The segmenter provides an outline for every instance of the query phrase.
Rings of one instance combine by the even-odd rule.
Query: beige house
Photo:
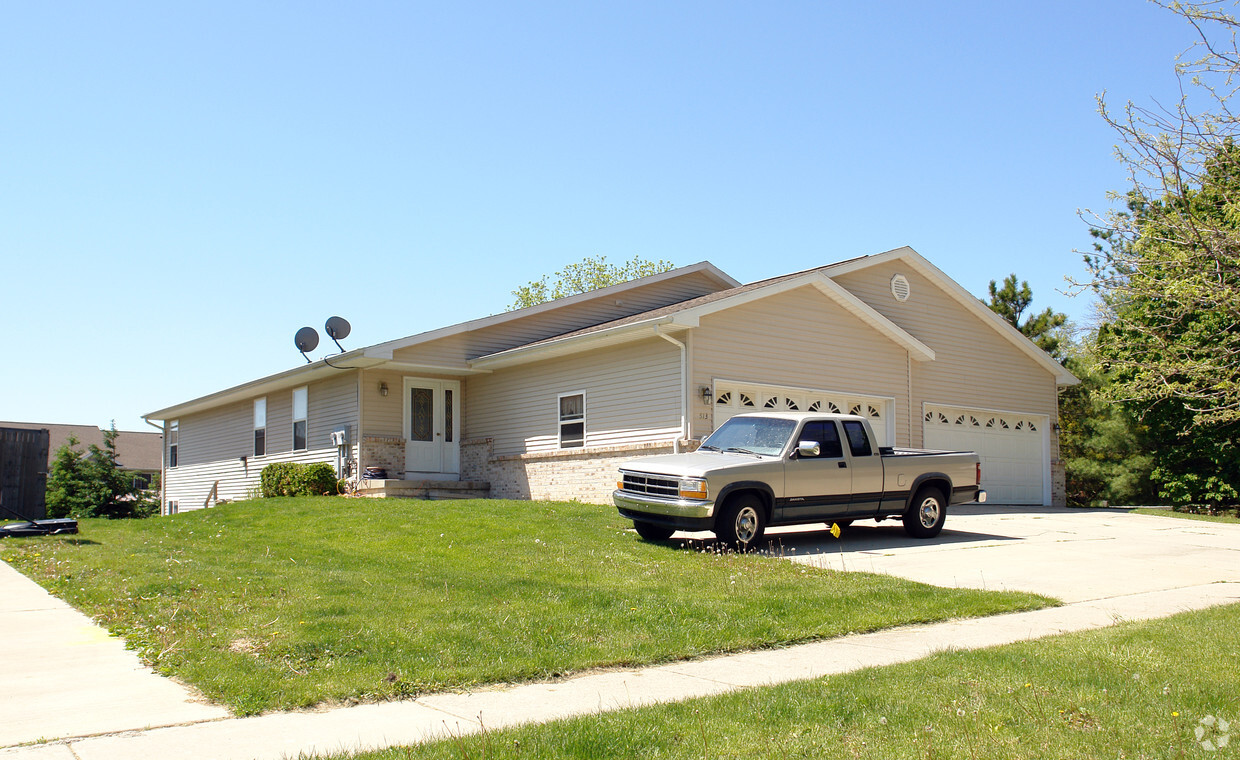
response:
[[[361,481],[370,493],[398,495],[488,494],[493,497],[567,499],[608,503],[618,465],[628,459],[692,447],[732,414],[765,409],[843,411],[868,415],[883,445],[977,450],[983,459],[983,486],[997,504],[1063,504],[1063,471],[1058,459],[1057,391],[1077,379],[914,250],[908,247],[744,285],[705,262],[612,287],[363,348],[145,415],[165,425],[165,512],[198,508],[255,492],[263,465],[279,461],[322,461],[334,464],[343,477],[382,467],[388,479]]]

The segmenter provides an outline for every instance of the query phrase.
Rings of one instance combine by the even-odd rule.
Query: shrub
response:
[[[260,478],[261,493],[263,497],[292,496],[313,496],[336,493],[337,478],[333,467],[325,463],[308,463],[282,462],[268,465],[263,468]]]

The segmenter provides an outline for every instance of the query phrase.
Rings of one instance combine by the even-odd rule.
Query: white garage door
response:
[[[713,423],[716,429],[735,414],[765,411],[803,411],[857,414],[869,418],[879,446],[890,446],[894,430],[892,418],[893,400],[888,398],[809,389],[714,380],[714,414]]]
[[[923,418],[925,447],[929,449],[970,450],[978,452],[982,463],[982,486],[987,492],[989,502],[1000,504],[1039,505],[1046,503],[1045,484],[1050,477],[1045,453],[1049,420],[1048,416],[927,404]]]

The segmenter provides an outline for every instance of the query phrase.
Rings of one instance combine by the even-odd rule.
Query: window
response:
[[[863,457],[872,455],[871,445],[862,423],[857,421],[844,421],[843,426],[848,440],[851,453],[854,457]]]
[[[826,421],[812,421],[805,424],[800,436],[800,441],[810,441],[817,442],[820,446],[820,452],[817,458],[843,458],[842,446],[838,430],[834,422]]]
[[[179,421],[175,420],[169,423],[168,430],[168,468],[174,468],[178,466],[178,449],[179,427]]]
[[[253,453],[256,457],[265,455],[266,402],[266,397],[254,400],[254,444]]]
[[[559,442],[560,448],[584,447],[584,393],[559,395]]]
[[[293,450],[307,450],[307,387],[302,387],[294,390],[292,403],[293,429]]]

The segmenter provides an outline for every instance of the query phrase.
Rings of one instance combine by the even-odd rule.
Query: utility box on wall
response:
[[[0,428],[0,503],[7,511],[0,511],[0,522],[17,514],[30,521],[46,518],[45,500],[50,434],[47,429]]]

